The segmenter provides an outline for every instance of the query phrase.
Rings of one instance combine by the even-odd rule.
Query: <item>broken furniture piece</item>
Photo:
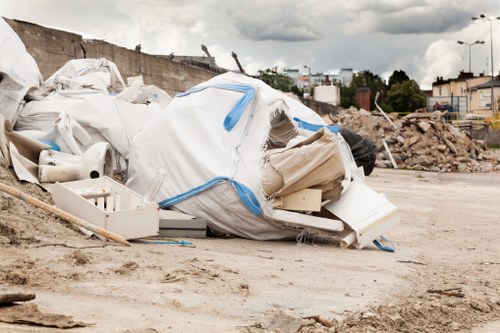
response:
[[[153,203],[146,202],[142,196],[106,176],[101,178],[62,183],[56,183],[52,190],[53,199],[56,207],[83,219],[97,226],[128,239],[134,239],[153,236],[158,236],[159,225],[158,214],[159,207]],[[98,195],[91,195],[92,189]]]

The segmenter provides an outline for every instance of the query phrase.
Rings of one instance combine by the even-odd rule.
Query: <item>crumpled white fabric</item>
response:
[[[29,89],[40,86],[42,80],[42,76],[36,63],[32,56],[27,52],[23,42],[1,16],[0,19],[0,111],[4,115],[5,119],[14,124],[22,107],[24,98]]]

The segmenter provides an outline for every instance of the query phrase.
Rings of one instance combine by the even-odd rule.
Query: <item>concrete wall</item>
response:
[[[218,74],[206,70],[180,63],[161,57],[138,52],[103,41],[83,39],[81,35],[44,27],[34,24],[17,20],[5,19],[24,43],[28,52],[33,56],[39,67],[44,79],[46,79],[65,64],[68,60],[83,58],[105,58],[112,61],[117,65],[124,80],[128,77],[142,75],[145,84],[153,84],[165,90],[173,96],[178,92],[182,92],[199,83],[207,80]]]

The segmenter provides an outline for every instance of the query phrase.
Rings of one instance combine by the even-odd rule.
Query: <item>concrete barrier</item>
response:
[[[178,92],[182,92],[199,83],[207,80],[218,74],[208,70],[172,61],[165,57],[138,52],[100,40],[83,39],[81,35],[42,26],[27,22],[5,18],[6,22],[10,25],[24,43],[28,52],[33,56],[39,67],[44,79],[46,79],[65,64],[68,60],[83,58],[99,58],[103,57],[114,62],[118,67],[124,79],[128,77],[142,75],[145,84],[153,84],[165,90],[173,96]]]

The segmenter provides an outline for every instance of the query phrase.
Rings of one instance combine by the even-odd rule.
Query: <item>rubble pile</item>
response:
[[[393,167],[389,154],[383,144],[383,139],[387,144],[394,160],[399,168],[427,171],[442,172],[456,172],[463,173],[500,171],[500,157],[492,151],[487,150],[484,142],[472,140],[468,132],[463,132],[446,122],[441,111],[437,111],[430,113],[416,113],[408,115],[400,119],[393,115],[388,115],[395,126],[378,113],[372,113],[362,109],[351,108],[340,111],[337,115],[328,115],[329,120],[334,124],[347,128],[361,135],[371,137],[377,148],[377,167]]]

